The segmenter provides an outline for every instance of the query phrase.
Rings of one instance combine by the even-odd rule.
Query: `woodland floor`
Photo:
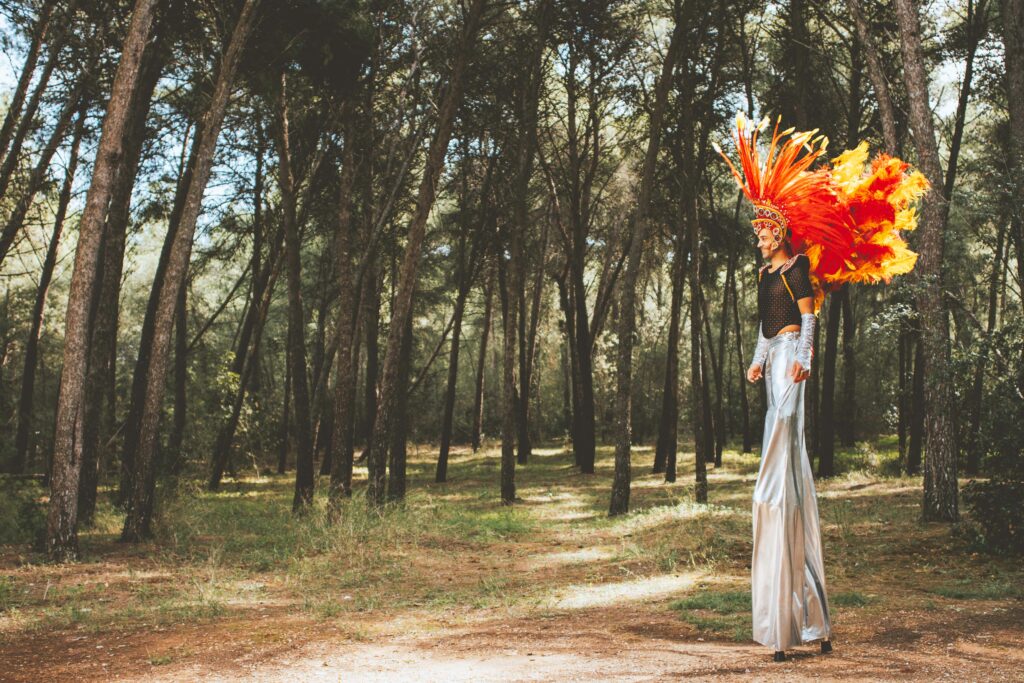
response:
[[[652,451],[636,449],[631,514],[616,519],[606,517],[613,456],[601,448],[596,475],[578,475],[562,448],[537,448],[530,463],[517,469],[519,503],[509,509],[498,504],[498,450],[454,453],[448,484],[433,484],[433,447],[411,451],[407,504],[376,519],[359,493],[345,508],[340,522],[328,525],[323,505],[302,520],[290,516],[292,478],[254,471],[213,495],[190,485],[162,502],[158,537],[150,544],[134,548],[117,543],[118,519],[109,507],[82,537],[84,560],[75,565],[49,566],[26,547],[0,546],[0,679],[14,681],[68,680],[473,681],[664,681],[684,678],[718,680],[1024,680],[1024,571],[1014,561],[977,554],[947,526],[919,523],[920,479],[885,476],[893,455],[883,447],[864,444],[839,456],[844,474],[818,485],[828,581],[836,652],[823,657],[815,645],[802,646],[786,664],[773,664],[768,649],[750,642],[749,592],[750,498],[758,457],[727,451],[723,468],[710,471],[710,506],[692,503],[692,454],[683,454],[679,482],[668,486],[650,472]]]

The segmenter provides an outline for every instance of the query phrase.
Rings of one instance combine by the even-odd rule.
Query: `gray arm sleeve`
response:
[[[750,367],[759,366],[763,369],[768,351],[768,339],[763,336],[762,326],[759,324],[758,339],[757,344],[754,351],[754,355]]]
[[[800,335],[797,347],[795,360],[806,370],[810,372],[813,353],[813,342],[816,323],[816,316],[812,313],[803,313],[801,316],[801,324]]]

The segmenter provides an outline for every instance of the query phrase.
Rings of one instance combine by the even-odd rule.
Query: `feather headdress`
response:
[[[897,158],[880,154],[867,166],[867,142],[834,158],[833,165],[811,170],[812,164],[825,153],[829,139],[812,131],[795,133],[793,127],[780,132],[777,120],[764,162],[758,148],[758,134],[768,126],[767,117],[754,126],[741,112],[737,114],[734,136],[742,174],[718,145],[714,146],[728,164],[737,184],[754,206],[753,231],[770,228],[776,246],[789,238],[796,252],[805,252],[809,258],[816,310],[827,291],[849,282],[888,282],[892,276],[912,271],[917,255],[909,249],[899,232],[916,228],[916,214],[912,204],[929,186],[920,172],[907,173],[909,165]]]

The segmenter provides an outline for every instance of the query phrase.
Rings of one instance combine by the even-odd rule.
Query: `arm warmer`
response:
[[[800,335],[797,347],[795,359],[805,370],[810,371],[813,354],[813,341],[816,322],[816,316],[812,313],[803,313],[801,316],[801,324]]]
[[[759,325],[758,338],[750,368],[757,366],[761,367],[763,369],[765,361],[767,357],[768,349],[768,339],[764,337],[762,330],[762,326]]]

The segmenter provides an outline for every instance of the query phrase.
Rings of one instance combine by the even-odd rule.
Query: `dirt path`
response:
[[[719,507],[702,512],[674,499],[656,477],[641,473],[635,481],[637,514],[612,522],[603,515],[603,501],[586,496],[605,484],[567,475],[554,454],[549,468],[542,459],[526,470],[516,517],[505,520],[471,480],[424,494],[423,509],[449,494],[466,513],[447,536],[418,536],[386,546],[401,559],[402,572],[378,582],[328,583],[334,565],[317,565],[311,593],[299,590],[300,573],[258,569],[224,561],[210,567],[164,558],[156,547],[125,548],[112,541],[93,542],[91,562],[62,566],[33,563],[12,550],[0,561],[0,681],[398,681],[668,681],[681,680],[1024,681],[1024,596],[1016,564],[966,552],[944,527],[918,524],[916,482],[878,479],[827,482],[821,490],[836,652],[823,657],[815,644],[795,649],[786,664],[773,663],[768,649],[749,642],[749,605],[718,613],[711,603],[673,610],[679,598],[745,596],[748,580],[750,463],[738,459],[712,476]],[[216,611],[205,613],[205,601],[182,603],[181,585],[187,594],[210,592]],[[290,486],[282,479],[275,495],[287,501]]]
[[[899,612],[877,622],[854,618],[836,625],[836,652],[823,657],[812,644],[793,651],[790,662],[775,665],[765,647],[704,639],[660,602],[623,602],[618,605],[516,616],[501,614],[507,610],[451,610],[446,615],[396,614],[374,634],[367,634],[381,616],[325,624],[280,613],[221,620],[207,625],[120,634],[71,635],[4,644],[3,680],[146,681],[418,681],[566,681],[787,680],[924,681],[949,680],[1024,681],[1023,605],[1010,609],[977,605],[978,610],[949,621],[949,615]]]

